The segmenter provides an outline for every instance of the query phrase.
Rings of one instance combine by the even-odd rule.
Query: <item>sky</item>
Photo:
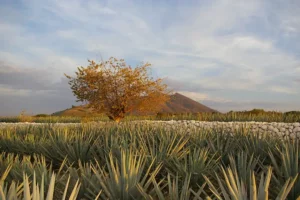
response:
[[[255,108],[280,111],[300,110],[300,1],[296,0],[203,0],[199,1],[187,0],[132,0],[75,0],[71,1],[59,0],[0,0],[0,116],[18,115],[23,109],[29,114],[45,113],[49,114],[78,104],[63,73],[73,75],[78,66],[88,66],[88,58],[97,61],[106,60],[110,57],[122,58],[132,66],[147,62],[152,64],[152,77],[162,77],[169,88],[221,112],[233,110],[249,110]]]

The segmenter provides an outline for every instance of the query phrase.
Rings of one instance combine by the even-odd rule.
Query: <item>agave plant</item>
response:
[[[221,200],[249,200],[247,199],[256,200],[268,200],[269,198],[270,183],[272,175],[272,171],[271,167],[268,167],[267,173],[262,172],[260,177],[259,186],[257,187],[255,174],[254,171],[250,171],[251,176],[250,185],[247,186],[239,176],[236,169],[227,168],[226,171],[222,166],[222,170],[224,181],[217,175],[218,184],[215,185],[205,176],[206,181],[209,186],[212,193],[215,198]],[[276,199],[281,200],[286,199],[297,178],[297,176],[293,178],[289,178],[281,188],[279,192],[276,195]],[[219,187],[221,191],[218,190]]]
[[[98,179],[95,175],[92,169],[92,164],[90,163],[81,163],[79,160],[78,167],[78,168],[70,166],[67,170],[67,174],[71,177],[70,181],[73,186],[78,179],[81,183],[81,187],[78,194],[78,199],[86,198],[89,199],[97,199],[100,195],[102,193],[101,186],[99,183]]]
[[[218,155],[221,157],[221,161],[225,164],[227,164],[229,163],[229,159],[228,155],[229,155],[234,152],[237,149],[238,145],[234,137],[227,133],[221,133],[217,132],[213,134],[212,138],[210,138],[207,140],[208,146],[214,154]]]
[[[144,199],[151,200],[155,199],[162,200],[185,200],[189,199],[198,200],[204,200],[201,197],[202,194],[206,194],[204,190],[206,183],[203,184],[198,190],[199,191],[194,191],[190,186],[190,182],[191,174],[187,175],[184,179],[183,184],[180,183],[178,176],[172,177],[169,173],[167,176],[167,182],[163,184],[163,180],[157,182],[154,177],[152,177],[152,181],[154,186],[155,194],[153,195],[152,196],[141,191]]]
[[[146,168],[146,159],[143,154],[139,155],[131,150],[121,150],[121,157],[120,162],[114,159],[112,152],[110,152],[107,161],[107,171],[101,166],[97,163],[92,169],[95,175],[98,179],[99,185],[103,192],[100,196],[100,199],[118,199],[123,200],[138,199],[142,199],[142,193],[153,193],[150,188],[151,184],[151,177],[155,177],[158,173],[162,166],[160,165],[153,169],[152,168],[154,161],[150,164],[150,166]],[[95,189],[98,186],[94,186]]]
[[[174,175],[181,177],[186,177],[191,174],[191,178],[189,180],[190,184],[191,182],[191,187],[194,186],[194,188],[198,185],[202,185],[205,181],[202,175],[204,174],[209,175],[216,169],[218,161],[220,157],[210,153],[209,149],[198,149],[194,148],[196,149],[190,149],[188,154],[185,154],[183,158],[173,157],[166,163],[166,168],[167,166],[168,171]]]
[[[41,150],[46,157],[52,161],[55,166],[60,165],[65,158],[67,158],[69,164],[77,164],[79,160],[83,162],[88,162],[93,160],[92,151],[91,151],[97,139],[95,135],[91,134],[85,135],[84,133],[72,132],[67,130],[64,132],[55,132],[49,135],[49,139],[50,141],[47,145],[43,146]]]
[[[299,168],[300,158],[300,153],[299,142],[297,141],[292,141],[288,142],[284,142],[282,147],[277,147],[277,152],[275,152],[269,151],[269,155],[273,165],[275,173],[273,177],[279,189],[282,184],[292,177],[298,176],[300,172],[300,166]],[[293,186],[289,195],[289,199],[295,199],[300,196],[300,179],[299,176],[296,180],[294,187]]]
[[[275,150],[277,145],[282,142],[277,138],[271,136],[266,133],[263,134],[259,133],[250,133],[240,138],[240,149],[245,152],[248,153],[249,156],[253,155],[256,157],[264,158],[268,158],[268,151],[273,150]],[[264,160],[265,164],[270,164],[270,160]]]
[[[146,135],[138,134],[139,136],[140,147],[142,152],[148,156],[150,160],[156,160],[157,163],[164,163],[170,158],[177,158],[179,159],[183,157],[187,154],[189,150],[185,147],[189,141],[189,139],[185,136],[181,135],[177,132],[168,132],[163,130],[158,134],[152,135],[148,134]]]
[[[20,134],[24,129],[23,127],[23,130],[19,129],[16,131],[10,129],[2,130],[1,132],[0,139],[1,137],[0,144],[0,149],[5,152],[10,153],[16,153],[22,155],[30,155],[34,153],[36,148],[39,144],[39,137],[37,137],[33,134]]]
[[[33,181],[31,185],[29,179],[29,178],[24,172],[23,179],[23,183],[19,184],[13,181],[10,185],[6,184],[5,185],[5,180],[8,175],[10,170],[11,170],[11,166],[9,166],[6,171],[2,175],[0,181],[0,196],[1,200],[21,199],[26,200],[51,200],[56,199],[58,198],[54,198],[55,184],[55,179],[56,177],[54,173],[53,173],[51,177],[50,182],[48,189],[45,190],[44,185],[44,176],[42,176],[41,183],[37,183],[37,179],[35,173],[33,175]],[[69,200],[75,200],[77,199],[77,195],[80,188],[80,185],[78,181],[77,181],[71,192],[69,196]],[[64,192],[63,193],[61,197],[62,200],[66,200],[69,184],[69,182],[70,176],[65,186]],[[46,193],[46,198],[45,196]]]
[[[231,165],[229,165],[231,169],[236,169],[236,171],[238,175],[238,177],[242,180],[246,187],[249,185],[250,185],[251,179],[251,174],[248,172],[253,171],[255,175],[256,174],[260,172],[258,171],[261,171],[263,166],[259,158],[255,158],[253,153],[250,157],[247,153],[243,152],[238,152],[236,155],[232,154],[229,156],[230,164]]]
[[[50,180],[53,170],[51,164],[47,164],[45,157],[37,155],[29,156],[20,156],[17,154],[10,154],[2,153],[0,156],[0,173],[4,171],[5,171],[8,166],[12,166],[12,169],[11,169],[8,177],[6,177],[6,181],[10,182],[13,180],[17,181],[21,181],[23,178],[23,174],[26,173],[26,174],[31,176],[35,171],[35,173],[39,179],[40,179],[42,175],[44,175],[46,184],[48,184]]]
[[[264,199],[268,198],[275,199],[297,199],[299,195],[299,145],[299,140],[281,140],[267,135],[263,136],[254,135],[247,130],[237,130],[229,134],[226,129],[197,130],[175,129],[168,129],[160,125],[154,126],[137,122],[125,122],[117,125],[113,123],[90,123],[78,125],[63,126],[52,124],[41,126],[29,126],[0,128],[0,174],[7,174],[1,182],[2,193],[0,198],[8,198],[10,194],[16,193],[15,199],[19,199],[29,194],[32,198],[38,193],[40,198],[42,193],[46,199],[48,191],[33,193],[33,187],[41,189],[43,184],[44,190],[52,185],[53,173],[55,173],[53,199],[61,199],[64,195],[66,187],[72,188],[80,184],[80,188],[76,192],[76,199],[184,199]],[[230,119],[223,116],[213,116],[225,120]],[[26,184],[31,189],[24,194]],[[67,191],[65,197],[70,198],[71,191]],[[236,116],[239,120],[245,120],[244,116]],[[11,171],[6,173],[9,166]]]

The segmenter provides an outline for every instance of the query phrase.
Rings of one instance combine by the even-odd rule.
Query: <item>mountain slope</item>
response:
[[[181,94],[177,93],[174,94],[170,96],[170,101],[164,104],[159,112],[162,113],[172,113],[176,114],[183,113],[189,113],[210,112],[219,112],[215,110],[204,105],[185,96]],[[61,111],[56,112],[51,115],[64,116],[85,116],[94,115],[92,111],[93,110],[88,109],[84,106],[73,106],[72,108]],[[139,115],[139,113],[134,112],[131,114],[138,115]]]
[[[162,107],[161,112],[164,113],[189,113],[208,112],[217,112],[217,111],[206,106],[183,95],[178,93],[173,94],[175,95],[171,95],[171,98],[169,102],[168,102]]]

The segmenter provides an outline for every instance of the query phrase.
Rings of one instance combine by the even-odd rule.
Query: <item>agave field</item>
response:
[[[86,123],[79,126],[53,126],[49,123],[42,126],[31,125],[19,127],[13,125],[0,128],[0,199],[87,199],[138,200],[142,199],[151,200],[199,200],[204,199],[235,200],[300,199],[299,159],[299,140],[285,140],[267,135],[259,135],[243,130],[236,130],[234,134],[219,130],[203,130],[167,129],[144,124],[134,124],[129,122],[120,124],[108,123]]]

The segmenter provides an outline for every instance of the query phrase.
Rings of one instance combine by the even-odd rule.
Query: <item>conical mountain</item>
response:
[[[219,112],[202,104],[183,95],[178,93],[174,93],[176,94],[170,95],[170,101],[166,102],[162,107],[159,113],[171,113],[175,114],[188,113],[217,112]],[[52,115],[65,116],[86,116],[93,115],[92,111],[84,106],[72,106],[72,108],[71,108],[53,113]],[[133,112],[133,114],[135,114],[139,115],[139,113]]]
[[[174,93],[176,94],[171,95],[171,98],[169,102],[165,103],[161,110],[162,113],[190,113],[209,112],[217,112],[217,111],[202,104],[183,95],[178,93]]]

